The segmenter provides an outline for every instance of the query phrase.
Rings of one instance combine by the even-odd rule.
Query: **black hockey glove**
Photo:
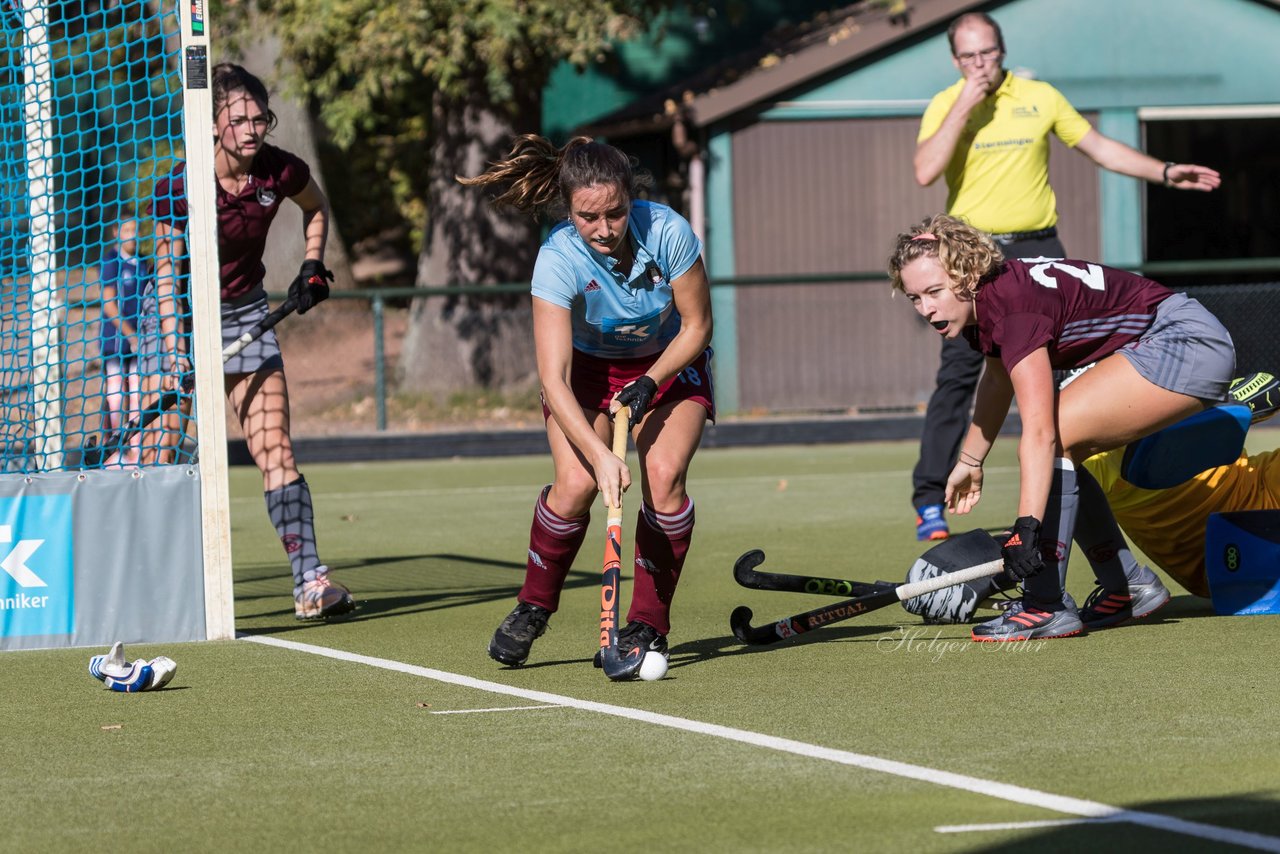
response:
[[[1004,572],[1017,581],[1021,581],[1036,574],[1045,568],[1039,545],[1041,522],[1034,517],[1024,516],[1017,519],[1012,527],[1010,536],[1001,551],[1004,562]]]
[[[643,417],[657,392],[657,383],[647,375],[643,375],[622,389],[616,398],[619,404],[629,407],[628,425],[633,428]]]
[[[327,281],[333,281],[334,275],[326,269],[321,261],[308,259],[302,263],[299,274],[290,284],[288,295],[296,302],[298,315],[303,314],[329,297],[330,291]]]

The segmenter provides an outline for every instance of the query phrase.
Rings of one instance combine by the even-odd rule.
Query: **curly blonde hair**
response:
[[[952,287],[958,295],[965,299],[973,299],[983,279],[998,270],[1004,260],[1002,252],[991,237],[960,219],[944,214],[938,214],[927,218],[898,235],[894,250],[888,261],[888,270],[894,290],[903,291],[902,270],[920,257],[929,256],[936,257],[952,282]]]

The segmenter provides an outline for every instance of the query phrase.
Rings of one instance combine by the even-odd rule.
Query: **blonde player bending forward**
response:
[[[950,216],[937,215],[899,234],[888,268],[894,284],[942,337],[963,337],[986,356],[986,368],[977,390],[973,419],[946,487],[946,502],[954,513],[968,513],[981,498],[984,462],[1016,396],[1022,424],[1018,516],[1003,552],[1007,574],[1024,581],[1024,598],[998,618],[973,628],[975,641],[1006,641],[1073,636],[1100,615],[1078,610],[1063,587],[1078,510],[1084,504],[1095,524],[1100,517],[1115,525],[1100,488],[1080,463],[1094,454],[1124,445],[1225,399],[1234,369],[1234,350],[1228,331],[1198,302],[1146,278],[1084,260],[1005,260],[989,236]],[[1100,581],[1111,590],[1126,588],[1136,617],[1166,602],[1169,594],[1150,571],[1138,567],[1127,551]],[[1059,392],[1052,372],[1095,362],[1099,364]]]

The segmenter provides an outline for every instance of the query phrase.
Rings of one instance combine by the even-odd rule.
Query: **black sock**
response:
[[[1076,471],[1079,488],[1079,507],[1074,538],[1091,565],[1097,582],[1111,591],[1124,592],[1130,581],[1138,581],[1143,575],[1142,569],[1130,549],[1112,513],[1104,492],[1098,482],[1084,467]]]
[[[1045,564],[1044,570],[1024,581],[1024,597],[1029,605],[1045,610],[1059,610],[1063,608],[1063,594],[1072,538],[1079,501],[1079,491],[1077,473],[1069,459],[1057,458],[1041,530],[1041,546]]]

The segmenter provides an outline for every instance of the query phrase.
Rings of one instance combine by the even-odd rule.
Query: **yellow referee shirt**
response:
[[[973,110],[944,174],[949,191],[947,211],[980,229],[996,234],[1039,230],[1057,224],[1056,199],[1048,181],[1049,133],[1056,134],[1067,146],[1074,147],[1091,129],[1090,125],[1055,88],[1044,82],[1024,79],[1007,72],[1001,87]],[[963,79],[934,96],[923,116],[918,141],[923,141],[936,133],[964,86]]]
[[[1208,518],[1212,513],[1280,509],[1280,451],[1270,451],[1250,456],[1243,454],[1232,464],[1207,470],[1186,483],[1165,490],[1147,490],[1136,487],[1121,478],[1120,470],[1123,453],[1122,448],[1091,457],[1084,464],[1098,481],[1106,495],[1116,519],[1133,544],[1192,594],[1208,597],[1209,591],[1205,574],[1204,543]]]

